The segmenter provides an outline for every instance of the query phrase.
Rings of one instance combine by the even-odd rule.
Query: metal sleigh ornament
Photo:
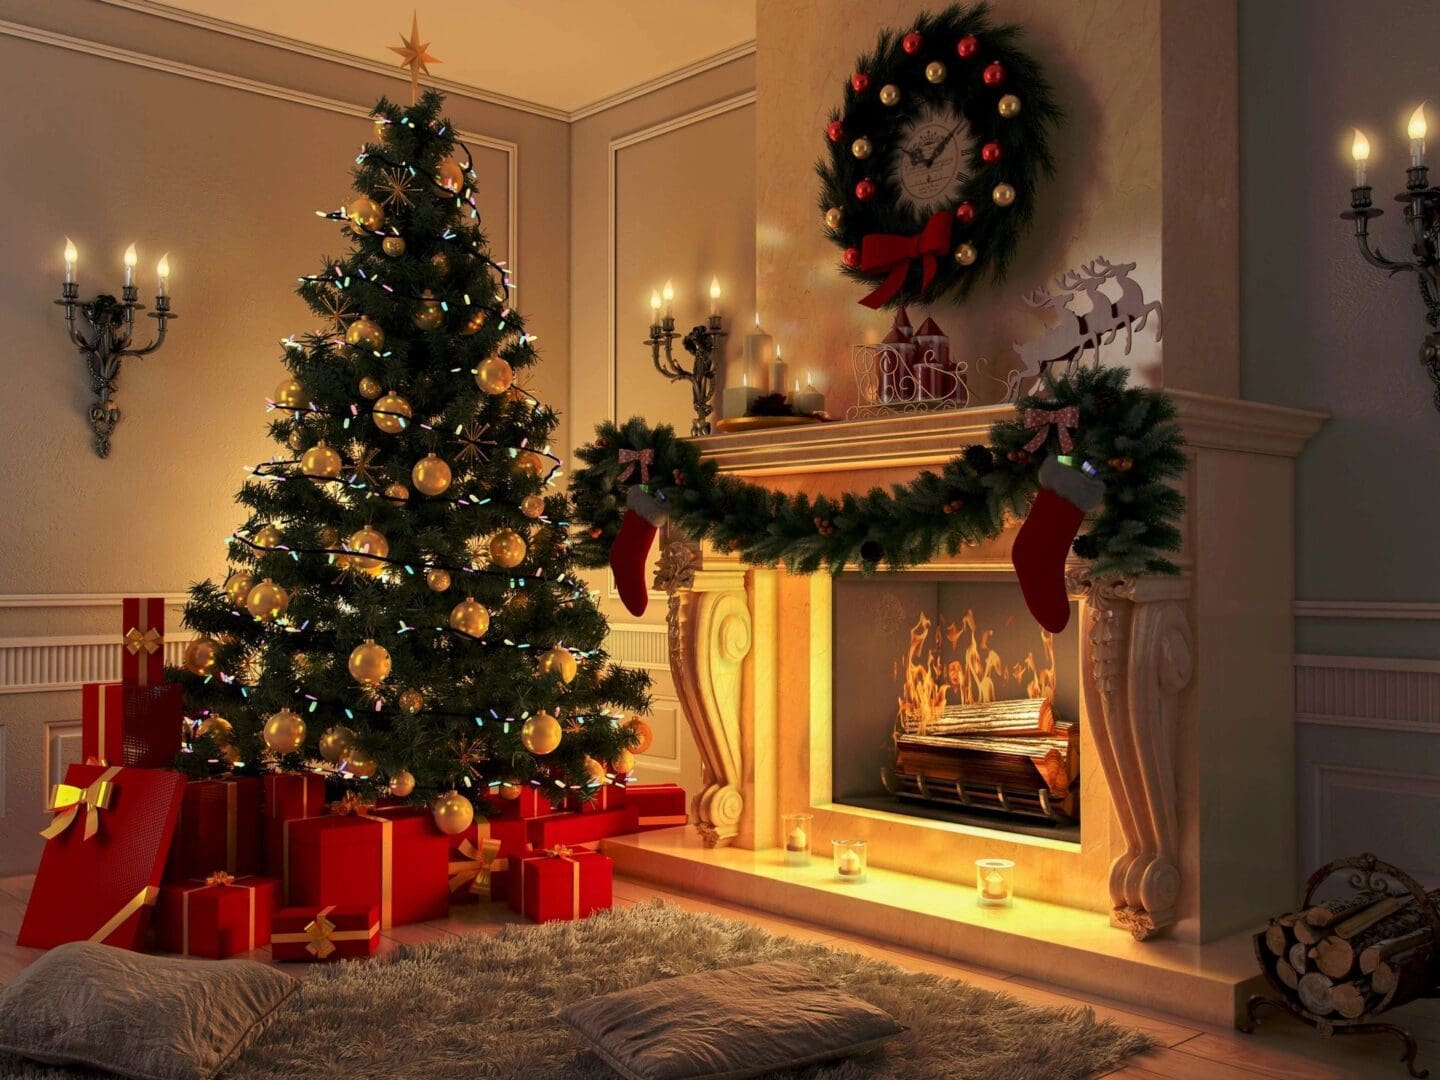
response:
[[[913,331],[903,306],[897,314],[894,327],[880,344],[852,346],[852,365],[857,386],[857,404],[846,411],[847,419],[869,418],[897,412],[906,413],[964,408],[969,403],[970,393],[967,381],[969,366],[965,360],[952,360],[949,339],[931,317],[927,318],[918,331]]]

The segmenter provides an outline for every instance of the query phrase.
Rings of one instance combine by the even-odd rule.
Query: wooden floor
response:
[[[626,906],[658,898],[686,909],[750,922],[776,933],[863,953],[911,970],[931,972],[1013,995],[1029,1003],[1058,1007],[1091,1006],[1099,1015],[1150,1033],[1160,1048],[1133,1059],[1125,1068],[1107,1075],[1170,1080],[1222,1080],[1260,1077],[1326,1080],[1351,1077],[1406,1078],[1408,1074],[1398,1061],[1400,1044],[1392,1035],[1325,1039],[1288,1018],[1271,1013],[1255,1035],[1202,1026],[1155,1011],[1119,1006],[1095,997],[1054,989],[1040,982],[1000,971],[970,968],[939,957],[891,947],[819,927],[658,889],[627,878],[615,879],[615,906]],[[446,936],[497,932],[502,924],[526,921],[499,904],[457,908],[449,919],[393,928],[382,936],[381,951]],[[0,984],[11,978],[41,953],[14,944],[32,878],[0,878]],[[1440,1066],[1440,1009],[1435,1001],[1407,1006],[1394,1014],[1395,1023],[1410,1027],[1420,1041],[1420,1066]],[[303,964],[281,964],[281,968],[302,977],[311,967]],[[256,951],[253,958],[269,963],[269,948]]]

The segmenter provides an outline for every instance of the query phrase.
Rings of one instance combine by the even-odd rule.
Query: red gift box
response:
[[[379,912],[373,907],[344,907],[325,905],[286,907],[275,913],[272,921],[271,950],[274,961],[330,961],[372,955],[378,947],[380,932]]]
[[[422,805],[373,809],[369,816],[390,822],[393,864],[397,870],[391,888],[391,925],[401,925],[445,917],[449,911],[451,846],[449,837],[437,828],[430,810]]]
[[[634,784],[627,787],[627,801],[636,811],[638,829],[642,831],[688,824],[687,797],[683,788],[675,784],[665,783],[661,784]]]
[[[450,903],[490,901],[505,901],[508,895],[510,858],[500,855],[503,845],[501,840],[492,838],[481,840],[478,846],[467,838],[462,838],[460,844],[450,853],[449,872],[449,889]]]
[[[564,812],[526,821],[528,843],[533,849],[541,850],[560,845],[572,846],[595,842],[609,837],[630,834],[637,830],[635,807],[628,804],[619,808],[588,813]]]
[[[491,818],[520,819],[528,819],[555,813],[556,809],[538,786],[528,784],[521,787],[519,795],[514,799],[505,799],[493,790],[489,795],[488,800]]]
[[[547,851],[530,853],[522,857],[518,864],[520,908],[525,916],[537,922],[583,918],[595,912],[612,907],[613,862],[609,857],[594,851],[557,846]]]
[[[50,807],[55,817],[42,833],[47,839],[16,944],[27,947],[46,948],[81,939],[134,949],[144,940],[178,818],[185,785],[183,776],[171,771],[75,764],[68,767],[65,783],[52,790]]]
[[[162,885],[156,911],[157,943],[161,950],[182,955],[221,959],[246,953],[269,944],[277,883],[273,878],[252,876],[237,878],[223,872],[210,875],[205,881]]]
[[[234,875],[254,874],[260,872],[260,818],[261,784],[260,779],[230,777],[192,781],[186,785],[179,822],[166,871],[166,881],[177,881],[202,878],[218,870]]]
[[[182,685],[161,683],[142,687],[113,683],[84,683],[82,687],[82,758],[103,763],[142,768],[169,768],[180,749],[184,718]]]
[[[617,809],[627,805],[627,791],[623,783],[605,783],[594,790],[594,795],[590,799],[582,801],[577,794],[572,792],[566,799],[566,809],[578,811],[582,813],[592,813],[597,811]]]
[[[324,777],[308,772],[287,772],[262,776],[262,811],[264,822],[264,862],[266,874],[283,879],[285,869],[283,825],[286,820],[326,814]]]
[[[163,682],[165,602],[163,598],[148,598],[126,597],[122,603],[123,636],[122,659],[122,685],[140,687],[158,685]]]

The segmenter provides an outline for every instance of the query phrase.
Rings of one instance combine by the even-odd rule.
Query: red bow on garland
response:
[[[622,483],[628,480],[634,473],[638,464],[640,472],[640,483],[645,484],[650,482],[650,466],[654,463],[655,452],[651,447],[642,450],[622,449],[618,450],[617,459],[619,464],[626,466],[617,476],[617,481]]]
[[[920,231],[912,236],[874,233],[863,236],[861,243],[860,271],[869,274],[889,273],[884,281],[859,302],[873,309],[880,309],[897,294],[907,278],[912,262],[917,258],[922,260],[922,291],[931,285],[937,270],[937,257],[949,253],[952,216],[944,211],[933,215]]]
[[[1031,453],[1038,451],[1046,441],[1052,426],[1057,430],[1061,453],[1068,454],[1073,450],[1073,442],[1069,429],[1077,428],[1079,423],[1079,408],[1073,405],[1049,411],[1033,407],[1024,411],[1023,422],[1026,429],[1036,431],[1035,435],[1025,446],[1025,450]]]

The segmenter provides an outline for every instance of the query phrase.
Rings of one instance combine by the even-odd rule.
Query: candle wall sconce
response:
[[[692,437],[711,434],[710,416],[714,410],[713,401],[716,384],[716,359],[722,340],[727,336],[715,305],[719,297],[719,282],[712,282],[710,293],[713,307],[706,324],[696,325],[682,339],[683,348],[695,359],[688,371],[673,355],[673,341],[678,336],[673,315],[668,306],[674,296],[668,281],[665,287],[666,314],[659,315],[660,295],[652,297],[652,323],[645,344],[650,347],[656,371],[671,381],[688,381],[691,385],[695,418],[691,431]]]
[[[1429,329],[1421,345],[1420,358],[1435,385],[1434,403],[1440,410],[1440,189],[1429,185],[1428,170],[1423,161],[1426,121],[1422,104],[1411,117],[1408,130],[1412,152],[1405,190],[1394,197],[1403,207],[1404,221],[1410,233],[1412,259],[1395,261],[1386,257],[1371,242],[1368,232],[1369,221],[1382,215],[1384,211],[1372,205],[1371,188],[1366,181],[1366,166],[1369,156],[1369,141],[1357,129],[1351,146],[1355,167],[1355,183],[1351,190],[1351,209],[1339,216],[1353,223],[1360,253],[1368,263],[1391,274],[1415,273]]]
[[[95,451],[101,458],[108,457],[112,432],[122,416],[114,401],[123,358],[144,356],[158,350],[165,340],[168,321],[179,316],[170,311],[170,300],[166,292],[167,260],[162,258],[158,269],[160,283],[154,311],[148,315],[159,322],[154,340],[143,346],[132,347],[135,312],[146,310],[138,301],[138,291],[133,282],[135,252],[132,244],[125,257],[125,278],[121,300],[103,293],[88,301],[79,300],[79,285],[74,279],[76,256],[74,245],[66,242],[66,280],[62,286],[62,296],[55,303],[64,307],[69,337],[85,360],[96,399],[89,411]],[[88,334],[77,327],[77,311],[88,326]]]

